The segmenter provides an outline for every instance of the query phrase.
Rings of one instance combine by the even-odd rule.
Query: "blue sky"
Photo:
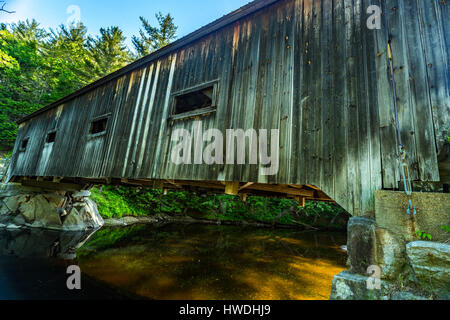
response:
[[[68,20],[77,16],[77,12],[69,10],[73,5],[79,8],[81,20],[88,28],[89,34],[97,34],[101,27],[118,26],[123,30],[127,40],[127,44],[131,49],[131,36],[138,33],[140,26],[139,16],[145,16],[151,23],[156,24],[155,13],[159,12],[172,14],[178,27],[178,38],[183,36],[248,3],[251,0],[130,0],[28,0],[7,0],[6,9],[17,12],[11,15],[0,12],[0,22],[10,23],[34,18],[45,28],[55,28],[62,24],[66,24]]]

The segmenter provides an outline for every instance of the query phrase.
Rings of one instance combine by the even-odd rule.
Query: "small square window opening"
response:
[[[46,143],[54,143],[56,139],[56,131],[48,133],[46,140]]]
[[[213,102],[214,87],[212,86],[196,91],[185,94],[180,95],[175,97],[175,110],[174,114],[176,115],[185,113],[200,109],[206,108],[212,106]]]
[[[29,141],[29,138],[25,138],[27,139],[23,139],[21,143],[20,151],[26,151],[26,149],[28,145]]]
[[[96,134],[98,134],[106,132],[107,123],[108,119],[107,118],[103,118],[103,119],[96,120],[92,122],[91,126],[90,131],[89,133],[93,135]]]

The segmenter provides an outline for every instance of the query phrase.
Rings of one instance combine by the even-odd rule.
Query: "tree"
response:
[[[123,32],[117,27],[112,27],[105,29],[100,29],[100,35],[95,38],[90,37],[87,44],[92,60],[87,61],[87,66],[91,69],[94,76],[97,79],[107,75],[125,66],[132,61],[130,52],[129,51],[125,44],[126,37],[123,36]]]
[[[143,27],[139,32],[139,36],[133,36],[132,41],[133,45],[136,50],[138,58],[150,54],[155,51],[169,44],[176,38],[176,34],[178,27],[174,23],[174,18],[169,14],[164,16],[162,13],[155,14],[160,27],[152,27],[150,23],[144,17],[140,17]]]
[[[2,70],[11,69],[18,69],[19,67],[17,60],[8,53],[6,49],[7,43],[7,41],[11,41],[12,35],[6,30],[6,26],[3,24],[1,25],[0,26],[0,73]],[[0,78],[0,84],[6,80],[1,78]]]
[[[14,25],[8,30],[3,24],[0,28],[0,146],[6,147],[10,148],[14,142],[16,131],[16,121],[25,114],[32,112],[41,106],[42,98],[48,90],[48,87],[44,77],[40,71],[43,64],[43,60],[38,51],[39,42],[36,37],[31,34],[40,34],[41,32],[34,20],[33,22],[20,24],[20,29],[23,33],[21,37],[18,36],[18,25]],[[31,25],[35,26],[32,28],[24,28]]]
[[[0,1],[0,12],[4,12],[10,14],[15,13],[15,11],[9,11],[5,9],[6,3],[6,1]]]
[[[91,37],[87,35],[87,29],[82,23],[66,26],[62,25],[55,30],[48,31],[41,28],[34,19],[11,24],[0,23],[0,149],[10,150],[13,146],[17,131],[16,121],[22,117],[71,93],[92,82],[125,66],[135,58],[129,51],[125,44],[125,38],[122,31],[117,27],[101,28],[99,36]],[[140,32],[140,37],[133,37],[133,43],[140,48],[139,55],[145,55],[168,44],[174,39],[177,28],[173,23],[173,19],[169,14],[164,17],[160,12],[157,16],[159,27],[153,28],[145,19],[141,17],[145,30]]]
[[[13,23],[9,26],[11,31],[15,38],[24,41],[28,41],[35,42],[40,45],[42,44],[49,35],[47,31],[41,28],[39,23],[34,19],[30,21],[28,19],[25,21],[20,21],[17,23]],[[6,25],[4,25],[4,29],[6,29]]]
[[[46,65],[45,66],[46,70],[53,75],[50,78],[52,90],[49,100],[56,100],[61,97],[65,96],[90,83],[94,77],[91,70],[88,66],[92,64],[92,58],[88,49],[87,44],[88,38],[87,33],[87,29],[81,22],[80,24],[67,26],[61,25],[57,31],[51,30],[50,37],[43,47],[42,50]]]

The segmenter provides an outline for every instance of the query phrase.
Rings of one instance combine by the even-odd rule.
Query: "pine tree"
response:
[[[134,47],[137,53],[137,58],[145,56],[169,44],[176,38],[176,34],[178,27],[174,23],[174,18],[169,14],[164,16],[162,13],[155,14],[160,27],[153,27],[144,17],[140,17],[143,27],[139,32],[139,36],[133,36],[132,41]]]
[[[0,26],[0,148],[9,148],[13,145],[17,128],[15,123],[19,118],[28,113],[32,112],[41,106],[42,97],[44,96],[48,88],[46,82],[41,75],[43,60],[39,52],[39,46],[42,42],[44,32],[35,21],[29,22],[14,24],[7,28],[4,24]]]
[[[89,38],[88,43],[88,49],[92,59],[93,60],[87,61],[87,65],[92,71],[96,78],[100,78],[109,74],[125,66],[132,61],[130,52],[125,44],[126,37],[124,37],[123,32],[117,27],[111,27],[106,29],[100,29],[100,35],[95,38]]]
[[[87,36],[87,29],[82,23],[68,26],[61,25],[58,29],[49,31],[42,29],[35,20],[23,21],[13,24],[0,23],[0,149],[12,149],[17,131],[16,121],[22,117],[71,93],[92,82],[125,66],[134,59],[148,54],[167,45],[174,39],[177,29],[170,14],[164,16],[160,13],[156,15],[159,26],[154,28],[142,17],[143,28],[140,32],[140,36],[132,39],[138,55],[131,54],[125,44],[125,38],[122,31],[117,27],[102,28],[99,35],[95,37]]]
[[[43,49],[44,55],[46,59],[46,66],[49,71],[53,73],[52,86],[54,88],[51,97],[51,101],[66,95],[90,83],[96,77],[92,74],[92,70],[88,67],[92,62],[92,58],[88,49],[87,43],[88,39],[87,33],[87,29],[81,22],[80,24],[67,26],[61,25],[57,31],[51,30],[50,38]]]

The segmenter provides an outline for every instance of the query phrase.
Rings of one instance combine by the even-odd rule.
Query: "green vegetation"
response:
[[[442,224],[441,229],[447,232],[448,233],[450,233],[450,226],[444,225],[443,226]]]
[[[420,239],[423,240],[427,240],[432,241],[433,238],[432,235],[424,231],[416,231],[415,235]]]
[[[77,251],[78,259],[89,255],[96,250],[110,247],[114,245],[120,245],[120,243],[126,243],[130,241],[136,240],[137,236],[136,235],[140,230],[144,230],[146,226],[144,225],[137,225],[127,228],[101,229],[96,232],[94,238],[90,239],[88,245]]]
[[[44,30],[35,20],[9,24],[0,24],[0,150],[12,150],[17,132],[17,120],[71,93],[92,82],[125,66],[143,55],[148,54],[170,43],[175,37],[177,28],[170,14],[164,16],[160,12],[157,16],[159,27],[153,27],[141,16],[141,20],[145,31],[140,30],[140,37],[133,37],[133,42],[137,53],[132,52],[126,47],[123,32],[116,26],[100,29],[100,35],[92,37],[87,34],[87,29],[82,23],[68,26],[61,25],[57,30]]]
[[[132,41],[135,49],[137,53],[137,58],[139,58],[147,55],[158,49],[170,44],[170,42],[176,38],[176,34],[178,27],[174,23],[173,17],[169,14],[165,16],[160,13],[155,15],[159,25],[159,28],[151,26],[149,22],[143,16],[139,17],[143,27],[139,32],[139,36],[133,36]]]
[[[92,189],[92,198],[98,205],[101,215],[106,218],[120,218],[126,216],[149,216],[163,214],[171,216],[182,216],[186,215],[198,219],[202,219],[226,221],[239,221],[262,222],[270,223],[275,222],[285,224],[307,223],[316,226],[340,228],[345,227],[349,215],[339,205],[319,202],[308,202],[305,208],[299,207],[296,201],[288,199],[249,197],[247,202],[243,202],[237,197],[225,195],[200,195],[183,191],[169,191],[166,196],[159,190],[105,186]]]

